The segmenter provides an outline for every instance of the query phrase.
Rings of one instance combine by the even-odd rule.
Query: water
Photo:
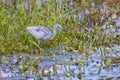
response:
[[[38,56],[37,55],[31,54],[29,60],[27,60],[28,58],[27,59],[28,54],[20,53],[11,55],[11,56],[4,57],[6,56],[1,57],[2,63],[0,67],[0,70],[7,74],[9,73],[10,75],[9,75],[10,77],[5,79],[11,80],[28,79],[32,78],[31,79],[35,80],[39,78],[37,75],[39,74],[42,78],[44,80],[48,80],[48,76],[45,76],[49,74],[50,75],[50,79],[57,80],[59,79],[60,80],[66,79],[71,80],[79,80],[78,75],[81,74],[81,75],[80,79],[84,80],[88,80],[93,79],[91,80],[105,79],[109,78],[114,79],[114,80],[119,79],[120,75],[120,64],[119,60],[120,54],[120,46],[116,44],[113,46],[114,50],[105,51],[103,46],[102,51],[107,53],[103,54],[100,54],[100,49],[99,49],[96,51],[89,50],[91,57],[86,56],[88,55],[77,53],[71,53],[66,51],[66,52],[60,54],[56,54],[55,56],[51,56],[48,58],[42,59],[38,59],[38,65],[36,70],[39,70],[34,72],[33,72],[29,69],[31,69],[28,65],[28,70],[22,73],[22,75],[18,73],[20,68],[26,64],[30,64],[36,60],[34,59]],[[111,62],[109,66],[107,68],[106,65],[106,61]],[[56,56],[60,58],[58,59],[52,59]],[[69,75],[70,73],[70,77],[66,77],[67,72]],[[81,60],[81,66],[79,63]],[[11,75],[14,75],[13,78]],[[42,72],[43,70],[44,74]],[[42,62],[40,61],[43,60]],[[117,54],[116,52],[117,50]],[[20,57],[21,55],[21,59]]]

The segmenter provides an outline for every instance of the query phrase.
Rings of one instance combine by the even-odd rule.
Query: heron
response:
[[[44,41],[53,39],[55,37],[56,33],[56,29],[59,29],[65,31],[60,24],[56,24],[53,26],[53,30],[51,31],[47,28],[43,26],[29,26],[25,28],[31,33],[31,35],[37,39],[40,44],[40,41]]]

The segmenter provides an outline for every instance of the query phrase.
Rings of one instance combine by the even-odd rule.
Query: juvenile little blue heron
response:
[[[61,30],[64,30],[60,24],[56,24],[53,26],[53,30],[51,31],[47,28],[43,26],[29,26],[26,28],[32,35],[33,36],[39,41],[43,41],[50,40],[54,38],[56,34],[56,30],[57,28]]]

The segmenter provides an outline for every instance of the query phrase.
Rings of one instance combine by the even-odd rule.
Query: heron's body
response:
[[[30,26],[26,28],[32,35],[33,36],[37,39],[41,41],[44,40],[42,41],[46,40],[50,40],[53,39],[56,34],[56,28],[58,28],[62,30],[63,28],[58,24],[57,24],[53,26],[53,30],[51,31],[47,28],[43,26]]]

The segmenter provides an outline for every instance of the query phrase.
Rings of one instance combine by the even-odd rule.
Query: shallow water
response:
[[[29,65],[28,68],[25,72],[21,73],[19,73],[20,68],[21,68],[25,65],[29,64],[30,65],[33,61],[34,63],[35,58],[39,56],[37,55],[31,54],[28,61],[26,56],[28,56],[28,54],[21,53],[10,55],[12,56],[2,56],[1,61],[1,63],[0,70],[4,72],[2,73],[7,73],[4,75],[8,75],[6,74],[11,73],[11,76],[10,74],[8,79],[8,77],[6,77],[2,79],[9,80],[20,80],[20,79],[24,80],[28,79],[36,80],[40,78],[41,77],[44,80],[50,80],[48,79],[57,80],[66,80],[64,79],[71,80],[77,80],[81,79],[84,80],[88,80],[93,79],[91,80],[107,79],[109,78],[113,80],[120,79],[120,61],[119,63],[120,55],[120,46],[115,44],[114,43],[113,49],[114,47],[114,50],[110,50],[108,51],[103,49],[106,47],[101,48],[102,52],[106,52],[102,54],[99,48],[97,51],[88,50],[90,56],[87,55],[89,54],[75,53],[70,52],[72,53],[66,51],[62,53],[56,54],[55,53],[51,56],[47,58],[39,58],[38,61],[38,66],[36,67],[36,71],[33,72],[30,67]],[[109,66],[106,66],[107,62],[108,63],[110,62]],[[39,78],[38,75],[39,74],[40,77]],[[77,76],[80,75],[80,77]],[[49,73],[49,78],[48,76]],[[21,55],[21,59],[20,57]],[[56,57],[57,55],[57,59]]]

